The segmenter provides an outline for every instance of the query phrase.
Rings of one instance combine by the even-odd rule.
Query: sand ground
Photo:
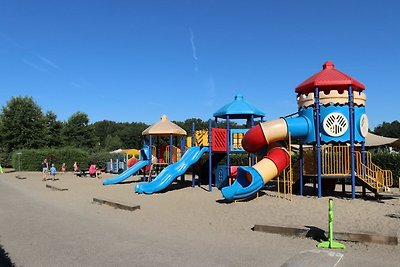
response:
[[[0,174],[0,243],[17,266],[206,266],[280,266],[302,251],[315,249],[317,241],[309,238],[288,237],[252,231],[254,224],[267,224],[300,227],[316,227],[327,230],[328,196],[320,199],[310,196],[303,197],[294,195],[292,201],[274,197],[267,191],[258,198],[247,202],[225,203],[219,191],[215,187],[211,193],[200,187],[189,187],[171,186],[166,192],[150,195],[136,195],[133,188],[141,178],[135,175],[122,184],[103,186],[101,181],[111,176],[103,173],[102,179],[79,178],[70,173],[58,175],[59,181],[41,182],[41,173],[32,172]],[[334,197],[335,230],[342,232],[369,232],[396,235],[400,228],[400,201],[398,197],[386,199],[381,202],[361,199],[351,200],[341,197]],[[347,242],[345,250],[339,252],[345,254],[336,266],[398,266],[400,259],[400,246],[395,246]],[[93,196],[141,206],[140,210],[128,211],[93,203]],[[69,189],[66,191],[57,191],[46,188],[46,184]]]

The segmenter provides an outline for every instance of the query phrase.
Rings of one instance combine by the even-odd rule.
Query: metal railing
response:
[[[384,170],[372,162],[372,154],[366,151],[366,160],[364,165],[362,162],[362,153],[357,151],[355,154],[356,158],[356,170],[358,177],[369,185],[377,190],[384,189],[385,191],[390,189],[388,188],[393,185],[393,178],[391,170]]]
[[[282,171],[280,175],[278,175],[276,179],[277,181],[277,197],[286,199],[290,201],[292,200],[293,186],[294,182],[293,172],[292,159],[291,154],[292,156],[291,145],[291,137],[289,133],[288,143],[288,147],[289,151],[288,150],[289,156],[289,165],[286,169]],[[281,196],[281,191],[283,191],[283,196]],[[281,190],[281,183],[283,187]]]
[[[362,153],[356,150],[355,155],[355,170],[358,177],[374,189],[378,190],[382,189],[387,190],[393,185],[393,176],[391,170],[384,170],[372,162],[372,154],[369,152],[365,152],[365,164],[362,163]],[[346,176],[351,175],[350,152],[350,146],[321,146],[321,174],[325,176]],[[316,170],[317,167],[315,163],[316,154],[316,150],[314,150],[305,152],[305,162],[307,163],[304,169],[306,175],[316,175],[317,171]]]
[[[350,152],[348,146],[323,146],[321,152],[321,157],[322,175],[351,175],[350,156]]]

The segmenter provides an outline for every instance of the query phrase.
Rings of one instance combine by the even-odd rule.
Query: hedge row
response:
[[[16,170],[27,171],[35,171],[39,170],[43,159],[46,158],[50,164],[54,163],[58,171],[61,167],[62,163],[66,162],[67,171],[72,171],[74,161],[78,162],[79,166],[83,167],[92,162],[97,164],[101,168],[111,159],[116,160],[116,154],[109,154],[108,152],[96,153],[91,154],[86,150],[75,148],[65,147],[67,148],[47,149],[27,149],[14,152],[12,156],[12,165]],[[400,176],[400,153],[390,153],[378,152],[372,154],[373,160],[374,163],[383,169],[391,170],[393,174],[393,186],[398,188],[398,179]],[[248,165],[248,154],[235,154],[231,156],[231,165]]]
[[[107,163],[112,157],[114,161],[117,156],[107,153],[95,153],[91,154],[86,150],[75,148],[65,147],[67,148],[47,149],[25,149],[14,152],[12,156],[12,167],[17,170],[26,171],[36,171],[41,170],[41,164],[46,157],[49,164],[55,164],[56,169],[60,171],[62,163],[66,163],[67,171],[73,171],[73,164],[76,160],[81,168],[86,168],[87,165],[92,162],[97,164],[100,168],[104,166],[106,161]]]

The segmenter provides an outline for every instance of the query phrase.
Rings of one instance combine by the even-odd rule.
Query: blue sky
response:
[[[11,96],[32,96],[44,111],[51,110],[57,114],[59,120],[67,120],[76,110],[87,113],[92,123],[103,119],[124,122],[144,122],[150,124],[158,120],[163,113],[173,120],[183,120],[194,117],[206,120],[218,109],[232,100],[239,92],[248,101],[266,113],[266,119],[272,119],[293,113],[297,111],[295,87],[310,76],[321,70],[325,61],[332,60],[337,68],[366,84],[367,108],[371,129],[384,121],[400,120],[398,80],[400,73],[400,2],[395,0],[365,1],[346,0],[328,1],[255,1],[215,0],[183,1],[87,0],[0,0],[0,105],[4,107]]]

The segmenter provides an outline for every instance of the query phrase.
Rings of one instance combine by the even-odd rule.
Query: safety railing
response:
[[[286,169],[282,171],[280,175],[277,176],[277,197],[282,198],[284,198],[290,201],[292,200],[293,186],[294,182],[293,170],[291,152],[292,154],[291,147],[291,137],[289,134],[288,145],[289,161],[289,165]],[[281,194],[282,192],[283,196]],[[280,187],[282,186],[283,188]]]
[[[165,158],[165,162],[169,164],[174,163],[180,160],[181,156],[181,149],[175,146],[172,146],[172,159],[171,161],[170,154],[171,156],[170,152],[171,150],[170,146],[167,146],[166,149]]]
[[[281,174],[277,176],[277,191],[276,196],[280,198],[284,198],[291,201],[292,200],[293,178],[292,172],[290,167],[286,168]]]
[[[383,172],[383,176],[385,187],[389,188],[389,187],[393,186],[393,175],[391,171],[389,170],[385,170],[381,168],[372,162],[372,155],[370,152],[366,152],[366,163],[368,167],[376,169],[378,171],[379,171]]]
[[[383,170],[383,174],[385,178],[384,178],[386,182],[386,186],[388,187],[392,187],[393,185],[393,175],[392,171],[388,170]]]
[[[346,176],[351,175],[350,152],[350,146],[321,146],[321,174],[325,176],[339,176],[341,175]],[[362,163],[362,156],[361,152],[357,151],[355,153],[355,158],[356,172],[359,178],[361,179],[373,188],[378,190],[382,188],[386,190],[393,185],[393,176],[391,170],[384,170],[372,162],[372,154],[368,152],[365,152],[365,164]],[[316,151],[314,147],[314,150],[304,151],[304,162],[306,162],[304,169],[304,174],[309,175],[316,175],[317,171],[316,160]]]
[[[366,164],[362,163],[362,156],[360,152],[356,152],[355,154],[356,162],[356,172],[358,177],[371,187],[377,190],[383,189],[387,187],[386,181],[383,170],[379,167],[373,163],[371,161],[371,157],[366,156]]]
[[[349,146],[323,146],[321,152],[321,157],[322,175],[349,175],[351,172]]]

